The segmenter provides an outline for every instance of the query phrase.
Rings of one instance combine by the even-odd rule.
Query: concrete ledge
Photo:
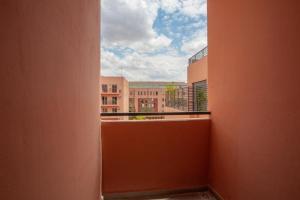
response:
[[[150,122],[170,122],[177,121],[175,122],[186,121],[197,121],[212,120],[208,117],[204,117],[202,118],[186,118],[170,119],[159,119],[143,120],[101,120],[101,124],[110,123],[133,123]]]
[[[144,198],[151,198],[162,197],[160,198],[166,197],[172,195],[180,194],[197,192],[210,191],[210,188],[207,186],[200,186],[202,187],[191,188],[181,189],[167,190],[163,190],[143,191],[136,192],[116,193],[104,193],[103,196],[104,196],[104,200],[108,200],[125,199]]]

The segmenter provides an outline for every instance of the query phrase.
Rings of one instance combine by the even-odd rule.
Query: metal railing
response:
[[[191,64],[201,59],[205,56],[208,55],[208,47],[206,47],[204,48],[198,52],[193,56],[189,59],[189,64]]]
[[[105,117],[112,116],[153,116],[170,115],[209,115],[212,113],[208,111],[204,112],[193,111],[191,112],[150,112],[152,113],[148,112],[131,112],[113,113],[100,113],[100,116],[107,116]]]
[[[118,102],[110,101],[106,101],[108,102],[102,102],[101,106],[107,106],[114,105],[118,105]]]

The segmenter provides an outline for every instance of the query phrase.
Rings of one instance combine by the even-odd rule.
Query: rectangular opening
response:
[[[100,91],[101,101],[101,116],[103,120],[153,120],[174,119],[207,118],[209,105],[208,100],[207,81],[207,58],[208,54],[207,39],[207,11],[206,0],[138,1],[116,0],[102,0],[101,33],[101,77],[102,91]]]

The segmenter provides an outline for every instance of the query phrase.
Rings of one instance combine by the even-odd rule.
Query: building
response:
[[[166,112],[173,112],[188,111],[188,88],[187,84],[180,84],[176,85],[175,84],[171,85],[168,85],[166,88],[165,94],[166,104]]]
[[[189,59],[189,64],[187,70],[187,81],[189,89],[188,108],[189,111],[207,111],[208,107],[208,97],[207,93],[208,75],[208,64],[207,62],[208,48],[206,47],[200,51],[193,56]]]
[[[113,113],[120,112],[128,112],[128,82],[125,77],[118,76],[120,77],[106,76],[101,76],[100,81],[101,81],[100,90],[101,90],[100,95],[100,102],[101,112],[115,112]]]
[[[182,87],[186,86],[186,83],[182,82],[129,82],[129,111],[132,112],[165,112],[167,108],[166,107],[166,92],[169,86],[174,86],[175,88]]]

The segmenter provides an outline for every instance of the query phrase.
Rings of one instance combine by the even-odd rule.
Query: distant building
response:
[[[182,87],[186,86],[186,83],[180,82],[129,82],[129,111],[132,112],[165,112],[168,110],[167,105],[166,97],[167,89],[169,86],[174,86],[174,88]]]
[[[167,112],[173,112],[188,111],[188,88],[187,84],[181,84],[179,85],[173,84],[169,85],[168,85],[165,92],[166,100],[166,104]]]
[[[189,65],[187,69],[187,80],[189,88],[188,109],[190,111],[207,111],[207,105],[208,107],[207,100],[207,91],[208,75],[207,70],[208,72],[208,64],[207,62],[208,48],[206,47],[200,51],[189,59]]]
[[[102,76],[101,75],[100,81],[101,79],[100,92],[100,102],[101,112],[105,113],[108,112],[128,112],[128,101],[129,97],[128,92],[128,81],[123,77]]]

